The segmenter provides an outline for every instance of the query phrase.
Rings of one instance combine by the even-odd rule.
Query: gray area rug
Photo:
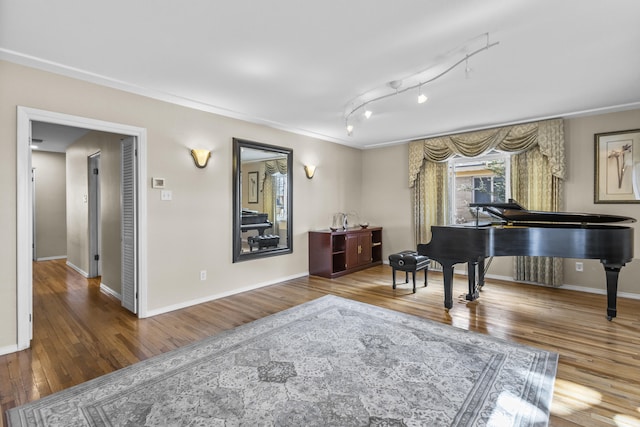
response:
[[[383,426],[547,426],[558,358],[556,354],[444,325],[409,315],[333,296],[326,296],[142,362],[8,411],[10,426]]]

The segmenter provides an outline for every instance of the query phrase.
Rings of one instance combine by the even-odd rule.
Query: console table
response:
[[[372,227],[364,228],[358,227],[345,230],[333,231],[329,230],[309,231],[309,274],[331,278],[344,275],[382,263],[382,227]]]

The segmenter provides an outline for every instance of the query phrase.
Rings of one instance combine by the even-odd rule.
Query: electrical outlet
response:
[[[584,262],[576,262],[575,266],[576,270],[576,271],[581,272],[584,270],[583,263]]]
[[[206,270],[202,270],[201,272],[200,270],[200,280],[203,281],[207,279],[207,272]]]
[[[165,201],[169,201],[172,200],[172,191],[170,190],[162,190],[161,193],[161,200]]]

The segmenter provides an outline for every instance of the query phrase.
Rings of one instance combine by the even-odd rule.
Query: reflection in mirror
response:
[[[233,143],[234,200],[233,227],[233,262],[262,257],[278,255],[292,252],[292,162],[293,153],[290,149],[234,138]]]

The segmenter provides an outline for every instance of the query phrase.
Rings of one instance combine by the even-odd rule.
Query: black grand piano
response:
[[[453,266],[458,263],[468,263],[469,289],[466,299],[472,301],[479,297],[479,289],[484,283],[485,259],[494,256],[538,256],[585,259],[600,259],[605,269],[607,288],[607,320],[616,317],[616,302],[619,270],[633,258],[633,228],[609,223],[636,222],[633,218],[611,215],[578,213],[527,211],[513,199],[506,203],[472,204],[476,211],[476,219],[471,225],[431,226],[432,238],[428,244],[418,244],[418,252],[442,264],[445,296],[444,306],[448,311],[452,306]],[[486,212],[491,217],[490,221],[480,221],[480,212]]]
[[[241,214],[241,223],[240,227],[242,232],[253,230],[257,230],[260,236],[264,235],[264,231],[269,228],[273,226],[272,222],[268,220],[268,214],[246,209],[242,209]]]

